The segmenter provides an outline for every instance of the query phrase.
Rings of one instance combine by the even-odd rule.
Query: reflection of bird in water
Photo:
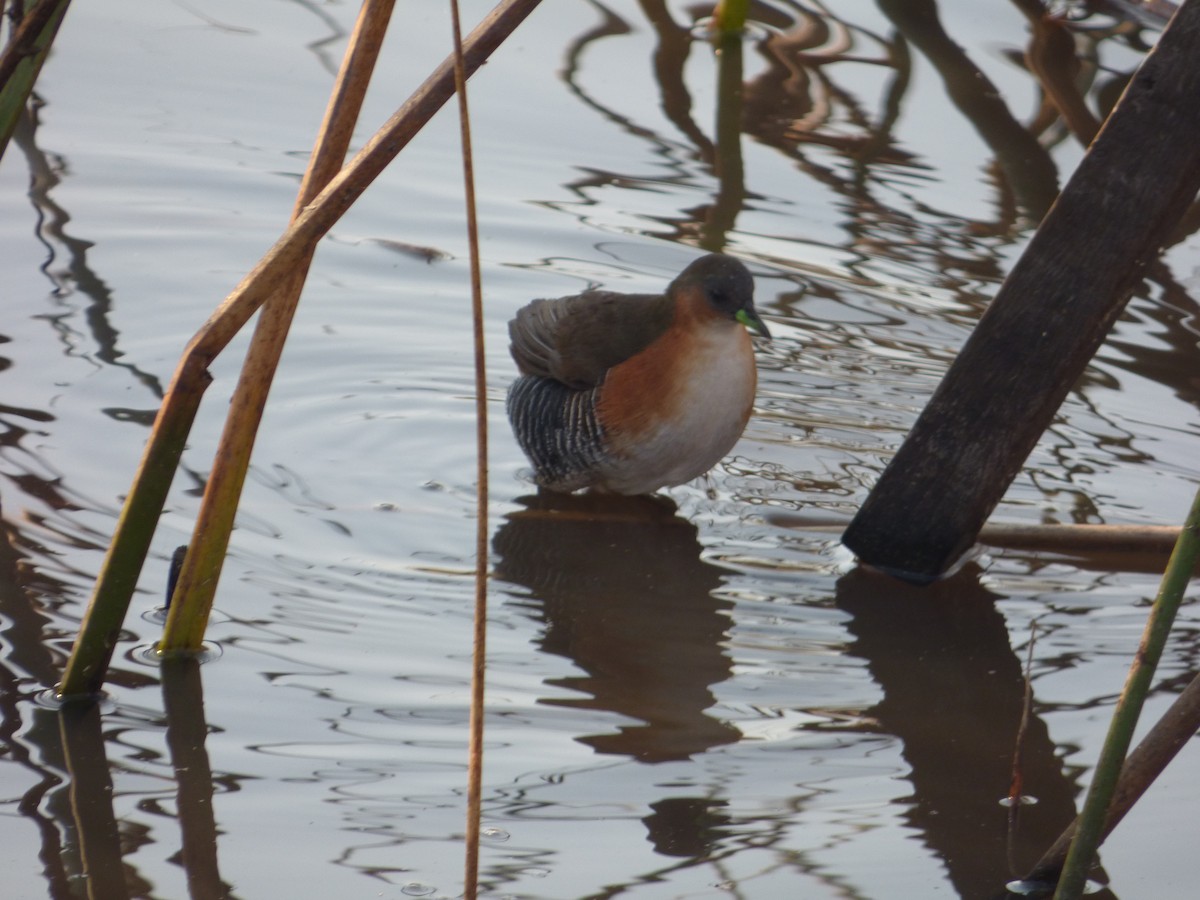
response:
[[[567,492],[588,487],[621,494],[640,494],[686,482],[704,473],[726,455],[740,437],[752,410],[757,378],[752,343],[744,325],[770,337],[753,304],[753,277],[739,260],[712,253],[693,262],[659,296],[593,291],[557,299],[532,301],[510,323],[511,351],[522,374],[509,389],[508,410],[518,442],[534,465],[536,482],[542,487]]]
[[[731,661],[723,651],[731,604],[712,596],[725,571],[701,560],[696,528],[675,514],[674,504],[663,498],[543,494],[521,499],[528,508],[509,516],[494,538],[497,577],[529,589],[532,597],[524,599],[546,624],[540,643],[542,650],[572,660],[585,674],[546,682],[587,696],[544,700],[545,704],[618,713],[643,723],[619,726],[619,732],[578,737],[601,753],[626,755],[647,762],[682,759],[740,738],[739,730],[704,713],[715,701],[710,687],[731,677]]]

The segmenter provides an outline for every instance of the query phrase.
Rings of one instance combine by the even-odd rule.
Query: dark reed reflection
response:
[[[186,873],[190,898],[194,900],[222,900],[233,896],[232,888],[220,878],[217,853],[219,832],[216,824],[214,805],[215,783],[205,744],[208,727],[204,716],[203,693],[199,660],[183,657],[164,660],[161,667],[163,696],[167,725],[166,740],[177,785],[176,808],[180,826],[182,863]]]
[[[615,734],[582,735],[577,739],[601,753],[625,755],[647,763],[688,758],[709,748],[738,741],[738,730],[705,714],[715,701],[710,687],[731,677],[731,662],[723,648],[732,604],[712,596],[726,572],[701,560],[696,527],[677,515],[673,502],[660,498],[591,495],[567,496],[544,493],[521,499],[526,508],[509,516],[494,537],[497,576],[531,591],[526,605],[546,625],[538,644],[543,651],[571,659],[586,674],[549,681],[551,685],[588,695],[578,699],[545,699],[548,704],[607,711],[636,719],[643,724],[621,726]]]
[[[22,536],[17,528],[4,520],[0,546],[0,704],[0,768],[9,769],[4,780],[24,788],[20,796],[5,797],[38,835],[39,855],[48,897],[69,897],[69,871],[74,867],[64,854],[64,835],[71,829],[69,811],[60,800],[66,766],[54,711],[36,705],[32,698],[55,683],[61,659],[57,659],[48,646],[53,631],[51,614],[39,597],[44,592],[51,596],[64,587],[50,579],[36,575],[21,547]]]
[[[41,268],[52,286],[52,303],[56,310],[45,317],[60,336],[66,356],[85,354],[107,365],[124,368],[156,398],[162,398],[163,389],[158,377],[123,359],[119,344],[120,333],[113,324],[113,297],[111,288],[89,263],[87,253],[94,243],[69,233],[70,213],[53,198],[52,193],[61,182],[67,163],[62,157],[43,151],[37,144],[37,106],[32,106],[19,119],[12,140],[26,157],[30,175],[29,199],[38,214],[36,236],[47,252]],[[80,333],[75,322],[78,312],[68,300],[77,292],[86,298],[83,318],[88,334]],[[154,414],[129,410],[110,410],[114,418],[129,418],[149,424]],[[90,351],[79,349],[88,346],[95,348]]]
[[[1053,161],[1034,135],[1012,113],[1003,97],[983,71],[961,48],[943,28],[938,15],[938,5],[930,0],[880,0],[879,7],[895,25],[898,33],[924,55],[943,79],[946,96],[971,124],[993,152],[1002,182],[1011,191],[1020,212],[1035,223],[1045,214],[1058,194],[1057,172]]]
[[[714,49],[717,55],[717,102],[715,128],[716,140],[713,168],[718,184],[716,195],[705,213],[703,227],[697,242],[699,247],[712,252],[720,252],[726,249],[729,233],[735,229],[737,217],[743,206],[746,196],[744,163],[741,145],[741,125],[743,117],[743,39],[738,35],[724,35],[716,40]]]
[[[15,526],[5,523],[0,549],[0,618],[5,626],[0,636],[5,651],[0,657],[0,745],[5,766],[15,763],[27,771],[24,782],[33,782],[18,802],[20,812],[40,834],[40,854],[48,897],[77,897],[80,883],[91,900],[153,896],[154,888],[128,859],[140,846],[165,840],[161,828],[155,832],[133,820],[118,819],[114,812],[114,768],[108,759],[108,741],[121,745],[124,730],[154,728],[157,722],[129,720],[102,702],[75,702],[56,707],[35,699],[56,683],[61,672],[62,654],[52,649],[61,638],[49,614],[50,601],[70,594],[69,589],[31,566],[21,545],[25,540]],[[230,889],[220,880],[216,860],[217,836],[213,808],[214,785],[226,780],[213,777],[204,746],[206,730],[198,662],[186,659],[165,662],[162,669],[167,741],[177,782],[175,809],[182,831],[181,855],[193,899],[231,897]],[[139,671],[116,669],[113,681],[126,687],[150,687],[152,680]]]
[[[136,869],[122,861],[122,844],[130,851],[145,842],[145,830],[135,823],[117,821],[113,811],[113,783],[105,751],[101,706],[93,703],[72,704],[59,708],[42,700],[57,682],[65,656],[56,645],[65,638],[55,615],[71,593],[68,586],[38,568],[31,560],[42,548],[13,522],[0,521],[0,736],[0,766],[20,769],[4,773],[3,783],[24,786],[20,797],[5,797],[38,835],[39,855],[47,896],[57,898],[78,897],[78,884],[86,884],[87,897],[102,900],[148,895],[149,885]],[[38,496],[57,495],[56,487],[29,476],[21,481],[22,488]],[[146,683],[135,673],[124,673],[116,680],[131,684]]]
[[[1037,802],[1011,810],[1002,804],[1013,780],[1014,751],[1024,703],[1024,666],[1012,648],[1003,617],[994,606],[997,597],[978,583],[978,570],[970,566],[953,577],[922,589],[858,569],[837,581],[837,606],[854,616],[847,628],[853,639],[846,652],[866,660],[871,675],[883,691],[883,699],[866,713],[903,742],[903,755],[911,767],[912,801],[906,818],[944,865],[960,898],[988,897],[1001,892],[1005,883],[1024,874],[1074,818],[1077,787],[1066,774],[1043,720],[1031,714],[1021,749],[1022,793]]]
[[[721,49],[714,59],[717,108],[698,112],[685,73],[695,68],[697,54],[713,54],[696,23],[709,9],[695,6],[683,17],[659,0],[641,0],[644,25],[607,11],[604,23],[568,45],[564,78],[577,99],[646,145],[667,171],[660,180],[639,173],[590,171],[586,177],[567,186],[581,195],[583,216],[596,201],[597,190],[626,186],[636,191],[653,182],[706,188],[712,199],[658,220],[666,226],[660,237],[709,249],[740,243],[735,220],[748,203],[759,208],[770,199],[746,187],[738,143],[730,139],[731,127],[795,162],[798,180],[809,179],[840,198],[842,240],[836,243],[866,264],[888,261],[920,268],[920,277],[953,288],[983,280],[998,283],[1010,262],[999,250],[1025,237],[1058,195],[1060,175],[1050,150],[1071,136],[1086,145],[1132,73],[1095,64],[1105,41],[1145,49],[1141,25],[1089,9],[1066,19],[1038,0],[1014,0],[1015,12],[1029,22],[1029,44],[1017,64],[1027,69],[1040,98],[1032,118],[994,85],[977,59],[945,28],[934,0],[881,0],[878,7],[894,28],[878,33],[831,10],[818,11],[786,0],[753,4],[751,37],[743,44],[756,55],[754,74],[738,79],[740,51]],[[992,163],[983,163],[993,195],[991,216],[964,217],[921,205],[897,187],[914,178],[937,178],[927,162],[905,148],[898,130],[913,92],[914,54],[925,58],[941,79],[946,98],[992,153]],[[657,40],[650,63],[662,114],[684,141],[599,100],[589,88],[588,50],[594,42],[621,40],[648,26]],[[804,259],[805,222],[782,223],[770,239],[798,242],[795,259]],[[1184,233],[1191,233],[1200,222],[1199,207]],[[748,232],[747,251],[764,235]]]
[[[114,786],[107,748],[103,727],[100,703],[68,703],[57,712],[62,753],[69,783],[70,818],[65,841],[66,870],[76,869],[87,885],[89,900],[113,900],[154,895],[154,887],[125,860],[139,845],[167,841],[161,828],[153,833],[116,820],[113,809]],[[191,900],[221,900],[235,896],[231,887],[220,878],[218,862],[218,829],[215,822],[214,795],[216,786],[230,780],[213,774],[204,744],[208,729],[204,716],[199,663],[195,658],[165,660],[162,666],[162,683],[166,720],[166,741],[176,784],[174,811],[180,826],[180,848],[177,858],[185,873]],[[146,802],[158,808],[160,800],[148,798]]]
[[[100,708],[95,702],[71,703],[59,711],[62,746],[69,778],[69,795],[83,877],[89,900],[122,900],[131,896],[126,884],[126,873],[122,860],[121,837],[112,804],[113,784],[104,747]]]

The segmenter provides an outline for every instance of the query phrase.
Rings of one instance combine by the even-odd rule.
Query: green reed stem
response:
[[[1103,833],[1108,811],[1138,719],[1176,615],[1200,554],[1200,491],[1198,491],[1165,571],[1139,646],[1114,713],[1079,820],[1079,824],[1054,895],[1054,900],[1077,900],[1081,896]]]
[[[63,697],[85,697],[99,694],[136,585],[203,394],[211,380],[200,357],[192,357],[177,372],[165,396],[138,468],[138,473],[125,502],[92,595],[57,691]]]

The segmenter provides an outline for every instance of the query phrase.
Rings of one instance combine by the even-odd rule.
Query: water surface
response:
[[[858,507],[1083,152],[1087,121],[1063,122],[1037,76],[1076,54],[1083,109],[1102,117],[1157,31],[1095,12],[1059,26],[1021,4],[942,4],[933,23],[906,20],[901,4],[757,4],[761,22],[745,45],[739,129],[717,130],[717,59],[693,33],[695,7],[625,1],[545,3],[472,81],[488,341],[492,553],[482,883],[493,897],[991,897],[1027,868],[1076,812],[1153,595],[1162,562],[987,552],[949,581],[923,592],[857,570],[833,533],[794,528],[796,517],[846,521]],[[289,2],[111,3],[73,5],[39,85],[39,110],[0,164],[0,253],[5,299],[0,501],[3,505],[0,799],[8,897],[452,897],[461,895],[475,514],[475,456],[467,266],[454,115],[440,114],[321,244],[263,425],[209,634],[220,656],[199,670],[148,663],[169,555],[189,534],[244,341],[220,359],[132,608],[102,713],[61,715],[36,699],[58,679],[150,423],[183,344],[283,228],[357,5]],[[655,291],[702,250],[721,247],[747,260],[776,341],[760,348],[760,401],[744,438],[712,476],[651,501],[603,504],[537,498],[503,416],[503,391],[513,376],[504,323],[526,300],[589,287]],[[1180,523],[1197,483],[1196,305],[1200,243],[1190,232],[1165,253],[998,508],[998,522]],[[1190,746],[1104,848],[1101,877],[1120,900],[1191,896],[1185,841],[1198,797]],[[446,53],[449,25],[435,4],[400,4],[356,142],[361,143]],[[1145,717],[1153,722],[1196,668],[1198,620],[1186,604]],[[1023,749],[1026,805],[1014,830],[1005,808],[1031,639],[1033,713]]]

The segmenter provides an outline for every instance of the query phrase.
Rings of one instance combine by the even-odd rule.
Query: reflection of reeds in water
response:
[[[798,174],[842,198],[844,249],[867,265],[875,261],[922,262],[922,272],[955,288],[982,278],[998,282],[1008,261],[995,250],[1023,238],[1058,195],[1058,171],[1049,149],[1062,138],[1060,121],[1084,141],[1089,131],[1078,111],[1090,85],[1098,107],[1107,111],[1128,75],[1119,72],[1089,82],[1097,70],[1093,61],[1103,43],[1137,41],[1136,29],[1125,22],[1113,25],[1102,16],[1069,21],[1049,15],[1041,3],[1026,0],[1018,5],[1033,23],[1026,63],[1043,98],[1036,115],[1027,123],[992,82],[981,63],[971,57],[943,26],[935,3],[881,2],[879,8],[894,26],[890,33],[871,31],[830,11],[786,3],[756,6],[747,42],[757,56],[755,69],[738,90],[740,132],[796,162]],[[665,237],[714,249],[713,216],[730,227],[738,212],[726,199],[733,185],[719,171],[720,148],[700,123],[685,74],[696,45],[692,22],[678,22],[661,3],[644,2],[641,8],[657,40],[653,63],[660,108],[667,122],[689,142],[687,148],[616,106],[607,106],[590,94],[584,56],[592,42],[638,33],[640,24],[613,17],[570,47],[565,77],[578,98],[623,131],[646,143],[673,171],[665,181],[692,182],[692,159],[702,162],[712,172],[711,200],[670,221]],[[966,222],[958,214],[929,208],[908,209],[895,201],[906,182],[933,177],[927,164],[904,147],[895,130],[912,93],[916,50],[942,79],[948,99],[993,153],[994,217]],[[581,194],[612,184],[645,182],[631,173],[597,173],[572,185]],[[731,240],[742,249],[753,248],[753,234],[741,241],[735,231]],[[717,117],[731,106],[722,90]],[[773,239],[802,240],[800,229]],[[874,98],[864,84],[878,84]],[[964,254],[964,229],[971,244]],[[1067,80],[1073,72],[1087,77]]]
[[[0,668],[0,720],[5,724],[5,757],[27,769],[36,781],[20,800],[22,814],[36,822],[42,839],[39,853],[50,897],[75,896],[70,884],[86,883],[88,897],[116,900],[131,896],[148,896],[155,890],[132,861],[139,846],[161,840],[140,824],[115,816],[113,766],[109,760],[109,739],[120,745],[120,727],[104,720],[111,710],[89,700],[57,704],[30,700],[38,684],[48,689],[55,682],[62,661],[51,648],[58,637],[47,632],[50,620],[40,598],[70,595],[69,588],[27,564],[16,528],[5,528],[0,547],[0,612],[6,620],[5,641],[10,645]],[[228,897],[232,889],[220,879],[217,863],[218,834],[213,799],[216,783],[234,776],[213,776],[205,747],[207,733],[198,660],[184,659],[165,662],[161,671],[167,740],[176,786],[174,813],[180,823],[182,859],[192,897]],[[153,680],[137,671],[122,671],[119,680],[123,687],[149,687]],[[7,731],[20,729],[20,737]]]
[[[214,805],[214,778],[205,744],[207,726],[204,715],[203,692],[199,661],[193,657],[162,661],[162,687],[167,724],[166,739],[177,784],[176,804],[180,827],[183,862],[191,898],[224,898],[231,895],[233,889],[220,878],[217,852],[219,832],[216,825]]]
[[[81,872],[88,884],[89,897],[119,900],[129,897],[122,860],[120,835],[112,805],[113,786],[102,735],[100,710],[96,704],[69,704],[59,712],[60,737],[65,763],[70,779],[70,801],[79,848]]]
[[[79,874],[86,882],[90,899],[117,900],[131,896],[148,896],[154,889],[124,858],[125,846],[133,842],[133,836],[124,832],[113,811],[114,791],[99,705],[79,701],[66,703],[55,713],[41,709],[45,715],[57,715],[61,748],[68,776],[71,823],[79,852]],[[176,788],[174,810],[179,823],[181,856],[190,897],[217,900],[232,896],[232,887],[221,879],[218,863],[218,837],[214,805],[215,782],[205,745],[207,732],[198,659],[165,660],[161,670],[166,729],[166,736]],[[66,855],[71,866],[74,856]],[[145,834],[138,841],[150,840]]]

